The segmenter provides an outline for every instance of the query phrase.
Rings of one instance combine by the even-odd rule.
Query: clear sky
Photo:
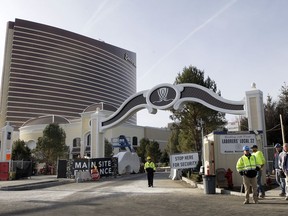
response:
[[[243,99],[246,91],[251,89],[251,83],[255,82],[258,89],[263,91],[265,103],[268,94],[276,101],[282,85],[287,82],[288,64],[288,0],[282,0],[130,0],[1,0],[0,15],[0,66],[2,70],[6,27],[7,21],[15,21],[15,18],[23,19],[57,27],[93,38],[102,40],[110,44],[135,52],[137,56],[137,91],[148,90],[161,83],[173,83],[178,73],[182,72],[184,67],[191,65],[205,71],[205,76],[214,80],[225,99],[238,101]],[[139,125],[147,126],[164,127],[169,121],[169,111],[159,111],[156,115],[149,114],[147,110],[143,110],[137,113]]]

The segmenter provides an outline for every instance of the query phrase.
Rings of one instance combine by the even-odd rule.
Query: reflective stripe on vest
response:
[[[243,170],[255,170],[257,166],[256,158],[255,155],[251,155],[250,158],[250,159],[244,155],[241,158],[242,161],[244,165],[243,168]]]

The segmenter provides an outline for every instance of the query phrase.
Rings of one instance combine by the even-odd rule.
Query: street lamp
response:
[[[285,142],[285,138],[284,127],[282,119],[282,115],[280,113],[280,121],[281,127],[282,137],[282,141],[284,145]]]
[[[204,163],[204,157],[203,153],[204,141],[203,139],[204,135],[203,127],[204,123],[202,119],[202,118],[198,121],[198,125],[197,129],[200,130],[201,130],[201,153],[202,167]]]

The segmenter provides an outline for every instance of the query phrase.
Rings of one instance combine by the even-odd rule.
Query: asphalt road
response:
[[[145,174],[138,174],[113,178],[107,178],[97,182],[72,183],[58,186],[34,190],[18,191],[0,191],[0,216],[27,215],[32,216],[47,215],[51,216],[74,215],[99,215],[104,216],[121,215],[125,216],[134,215],[164,216],[193,215],[209,216],[214,215],[228,216],[237,215],[284,215],[287,210],[288,201],[278,197],[268,197],[260,201],[260,204],[255,204],[243,205],[244,197],[230,195],[212,194],[208,195],[204,193],[202,189],[192,187],[188,184],[182,181],[173,181],[168,178],[169,173],[155,173],[155,180],[153,189],[148,187]]]

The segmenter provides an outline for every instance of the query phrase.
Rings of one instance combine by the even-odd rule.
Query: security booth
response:
[[[235,132],[219,131],[215,131],[204,137],[203,142],[203,150],[204,172],[204,176],[211,176],[215,175],[216,187],[228,187],[228,183],[223,178],[227,173],[228,169],[231,175],[232,173],[233,185],[237,187],[242,185],[243,181],[242,178],[236,169],[236,164],[238,160],[243,154],[243,147],[246,146],[258,145],[258,150],[262,151],[265,156],[267,154],[264,152],[263,143],[263,135],[262,131],[241,131]],[[264,166],[263,171],[262,180],[262,184],[265,185],[266,173],[266,166]],[[224,185],[222,184],[224,180]],[[252,154],[252,148],[251,151]]]

